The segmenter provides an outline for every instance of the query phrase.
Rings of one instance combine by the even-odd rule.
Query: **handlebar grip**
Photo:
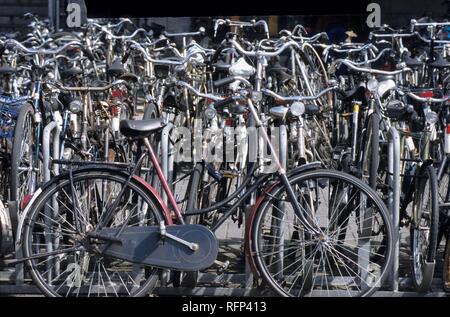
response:
[[[94,61],[95,59],[94,55],[90,48],[83,47],[82,49],[84,53],[88,58],[90,61]]]
[[[220,87],[224,85],[229,84],[235,81],[236,79],[235,80],[234,76],[230,76],[219,80],[214,81],[213,85],[214,85],[215,88]]]
[[[121,63],[124,64],[125,64],[130,56],[130,51],[127,51],[122,58]]]
[[[229,104],[233,103],[238,99],[234,96],[218,101],[217,101],[214,103],[215,107],[223,107]]]

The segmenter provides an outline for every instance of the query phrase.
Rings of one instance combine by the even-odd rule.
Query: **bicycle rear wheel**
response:
[[[280,296],[368,296],[382,285],[392,260],[393,236],[392,227],[387,209],[374,190],[353,176],[333,170],[312,170],[292,176],[289,180],[302,210],[306,217],[310,217],[312,224],[319,230],[320,234],[315,234],[306,229],[303,223],[295,213],[292,204],[288,199],[286,186],[281,185],[269,191],[256,212],[251,230],[252,250],[256,266],[264,281]],[[384,227],[384,239],[380,239],[379,227]],[[284,201],[284,211],[277,208]]]
[[[435,259],[437,246],[439,219],[438,196],[437,182],[435,170],[432,165],[428,165],[419,175],[419,180],[414,194],[413,217],[413,223],[411,223],[410,231],[411,249],[413,258],[412,263],[413,280],[417,290],[422,291],[428,291],[431,286],[433,274],[429,275],[426,270],[428,263],[432,263]]]
[[[48,296],[85,296],[89,297],[112,296],[127,296],[134,297],[147,295],[155,286],[158,280],[158,269],[132,263],[105,255],[98,251],[107,242],[90,238],[86,234],[95,230],[104,212],[115,203],[118,203],[110,219],[103,228],[116,228],[158,225],[164,219],[164,213],[154,199],[142,185],[133,179],[127,185],[127,176],[117,171],[104,171],[92,170],[73,172],[73,188],[68,177],[60,177],[44,189],[30,209],[29,220],[25,225],[23,244],[25,257],[42,256],[27,261],[33,281]],[[45,255],[52,251],[61,251],[56,255]],[[118,195],[126,183],[127,187],[122,195]],[[77,250],[69,250],[74,247],[82,247]]]

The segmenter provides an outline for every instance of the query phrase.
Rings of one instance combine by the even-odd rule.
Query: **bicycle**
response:
[[[392,259],[392,228],[386,208],[376,192],[356,178],[341,172],[320,168],[320,163],[307,164],[287,173],[282,166],[265,130],[261,129],[262,136],[270,149],[277,167],[276,173],[255,174],[256,165],[249,178],[242,183],[248,188],[243,194],[241,188],[225,200],[208,208],[182,213],[164,176],[148,137],[164,128],[164,119],[135,120],[121,121],[121,132],[129,138],[138,138],[145,146],[145,151],[134,166],[121,163],[53,161],[54,164],[79,165],[83,167],[62,174],[38,189],[26,208],[19,227],[18,243],[23,245],[25,257],[15,261],[27,261],[34,283],[48,296],[74,295],[116,295],[143,296],[155,287],[157,280],[157,268],[187,271],[201,270],[213,264],[218,251],[217,240],[212,233],[258,188],[261,194],[253,209],[247,227],[245,243],[247,257],[256,273],[279,295],[286,296],[340,295],[367,296],[382,286]],[[158,193],[136,173],[148,154],[172,208],[163,203]],[[209,212],[229,204],[234,198],[238,198],[209,229],[200,225],[185,225],[184,216]],[[237,99],[244,100],[258,127],[262,125],[248,89],[238,95],[221,100],[217,96],[215,103],[232,103]],[[386,227],[383,254],[373,252],[372,229],[375,219]],[[285,206],[278,211],[276,206]]]

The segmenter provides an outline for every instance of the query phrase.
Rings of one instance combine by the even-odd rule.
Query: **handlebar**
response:
[[[335,67],[338,64],[343,64],[350,68],[356,71],[361,72],[368,73],[376,75],[382,75],[391,76],[406,72],[412,72],[412,69],[407,67],[394,71],[386,71],[368,68],[359,67],[350,61],[345,59],[339,59],[332,63],[333,64],[331,68]]]
[[[219,101],[225,99],[223,98],[212,94],[208,94],[202,93],[201,92],[197,90],[189,84],[183,81],[177,81],[176,80],[175,85],[184,87],[185,88],[186,88],[198,97],[201,97],[213,100],[214,101]]]
[[[350,62],[354,65],[357,66],[361,66],[365,64],[370,64],[380,59],[384,54],[385,53],[389,51],[392,52],[396,52],[391,48],[386,48],[379,52],[379,53],[376,57],[370,60],[359,62]]]
[[[130,35],[115,35],[108,30],[107,31],[106,27],[102,27],[101,31],[105,33],[113,39],[126,40],[133,39],[139,33],[143,33],[146,37],[150,37],[153,35],[153,31],[151,30],[147,32],[145,29],[141,28],[139,28],[136,30]]]
[[[155,64],[164,65],[170,65],[177,66],[182,65],[186,63],[194,56],[200,54],[206,57],[206,56],[205,52],[201,51],[196,51],[191,54],[188,55],[184,58],[178,61],[176,61],[165,59],[156,59],[152,58],[140,44],[132,40],[129,40],[130,43],[132,43],[131,47],[136,49],[140,51],[143,55],[144,59]]]
[[[252,86],[250,82],[248,80],[241,76],[231,76],[218,80],[214,81],[213,85],[217,88],[218,87],[228,84],[229,84],[235,81],[240,81],[244,83],[247,87],[251,87]]]
[[[411,19],[410,24],[411,29],[410,27],[411,32],[413,32],[415,27],[426,26],[436,27],[439,26],[450,26],[450,22],[417,22],[417,20],[413,19]]]
[[[336,86],[329,87],[319,92],[317,95],[313,96],[283,96],[279,95],[272,91],[268,89],[262,89],[261,92],[276,99],[283,101],[312,101],[318,99],[324,95],[338,88],[337,84]]]
[[[407,92],[407,95],[413,99],[419,101],[419,102],[430,103],[440,103],[445,102],[448,100],[450,100],[450,96],[445,96],[441,98],[425,97],[421,97],[411,92]]]
[[[198,31],[194,32],[187,32],[175,33],[171,33],[164,31],[163,34],[164,36],[169,37],[184,37],[193,36],[204,35],[206,31],[204,27],[200,27]]]
[[[332,50],[337,53],[347,53],[360,52],[362,51],[371,49],[378,53],[378,49],[374,44],[370,43],[357,48],[343,48],[344,44],[340,46],[335,44],[325,46],[325,48],[323,52],[323,55],[327,55],[329,50]]]
[[[244,50],[240,44],[235,40],[232,39],[228,41],[234,46],[234,47],[237,51],[244,55],[249,56],[259,56],[272,57],[280,55],[284,50],[291,46],[293,46],[297,48],[297,49],[301,49],[300,45],[294,41],[290,41],[282,45],[277,51],[273,52],[266,52],[258,50],[256,51],[248,51]]]
[[[229,26],[237,26],[242,28],[245,27],[254,27],[258,25],[262,25],[264,28],[264,32],[266,33],[266,37],[269,38],[269,29],[266,21],[262,20],[258,20],[258,21],[253,20],[249,22],[239,21],[232,21],[228,19],[225,20],[221,19],[217,19],[214,26],[214,37],[216,37],[218,28],[220,25],[225,24]]]
[[[67,43],[61,47],[54,49],[47,49],[37,48],[39,49],[31,48],[27,48],[17,41],[12,39],[9,39],[4,42],[4,46],[12,45],[15,49],[16,48],[25,53],[30,54],[34,54],[49,55],[58,54],[67,49],[68,47],[73,46],[77,46],[83,48],[84,46],[83,44],[78,41],[72,41]]]
[[[94,92],[105,91],[115,86],[122,84],[126,84],[126,80],[117,80],[106,86],[98,87],[67,87],[63,86],[58,83],[54,82],[46,82],[46,83],[55,87],[58,89],[67,91],[86,92]]]

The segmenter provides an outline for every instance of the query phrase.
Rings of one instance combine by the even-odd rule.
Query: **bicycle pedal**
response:
[[[227,260],[224,262],[217,260],[216,261],[215,259],[214,264],[219,266],[217,270],[218,273],[222,273],[226,271],[228,268],[230,264],[231,263]]]

